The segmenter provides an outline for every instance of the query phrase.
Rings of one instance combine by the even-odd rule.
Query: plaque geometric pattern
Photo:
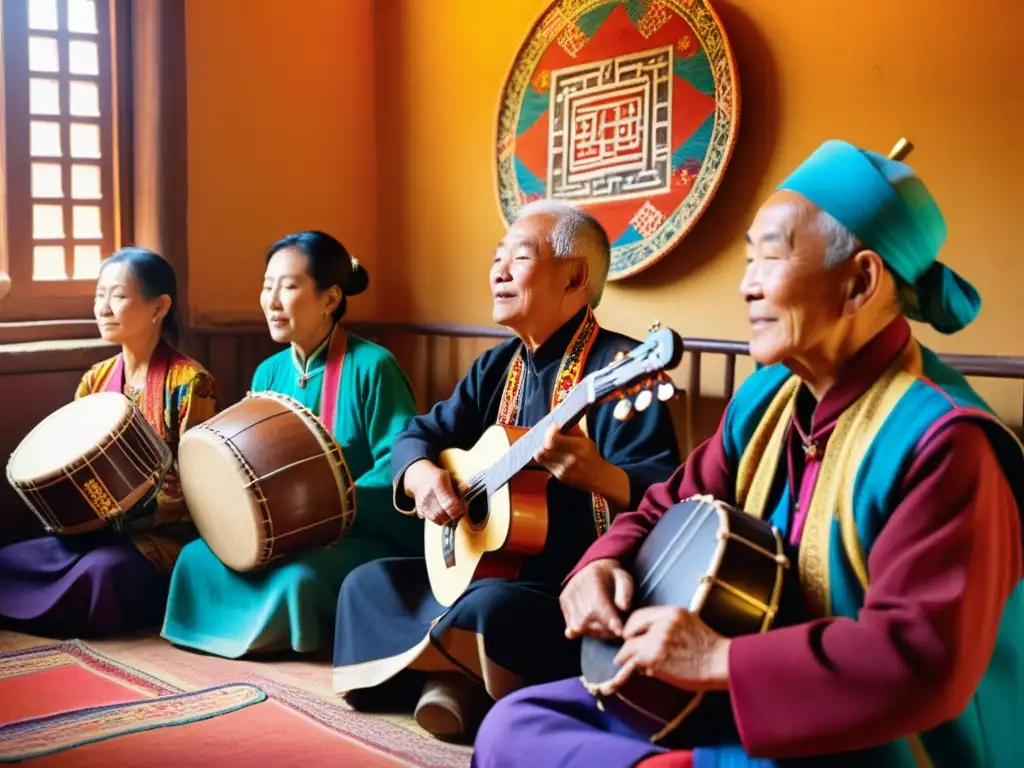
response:
[[[547,187],[553,197],[582,204],[669,192],[671,184],[671,158],[670,135],[671,90],[669,86],[672,52],[671,46],[657,51],[628,55],[563,69],[552,74],[551,91],[552,99]]]
[[[563,200],[584,207],[603,224],[612,243],[611,281],[642,271],[671,251],[690,230],[713,198],[735,145],[739,119],[739,88],[735,63],[721,23],[706,0],[558,0],[542,14],[516,56],[502,91],[497,130],[497,179],[499,206],[507,225],[522,205],[541,197]]]

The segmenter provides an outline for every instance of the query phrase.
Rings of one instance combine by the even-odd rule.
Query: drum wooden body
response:
[[[215,555],[229,568],[241,572],[256,570],[288,553],[335,543],[350,529],[355,517],[354,486],[339,446],[312,412],[288,396],[267,392],[252,394],[181,436],[178,452],[178,465],[183,495],[197,529]]]
[[[788,560],[780,533],[768,524],[726,504],[705,496],[682,501],[665,512],[639,549],[632,571],[635,586],[633,609],[656,605],[676,605],[698,615],[710,628],[727,637],[768,631],[779,612]],[[612,697],[598,696],[599,705],[656,742],[674,730],[701,702],[702,694],[686,691],[652,677],[633,675]],[[596,695],[595,686],[613,678],[619,668],[612,662],[622,643],[587,637],[582,642],[581,663],[584,684]]]
[[[11,485],[42,522],[47,531],[62,534],[84,534],[112,525],[118,526],[153,500],[173,460],[170,449],[133,403],[119,392],[102,392],[87,396],[63,406],[35,427],[11,455],[7,467],[7,476]]]

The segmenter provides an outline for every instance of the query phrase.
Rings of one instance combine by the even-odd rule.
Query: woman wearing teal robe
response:
[[[290,346],[262,362],[254,374],[251,391],[270,391],[290,396],[324,419],[323,384],[332,353],[342,365],[331,429],[354,479],[356,519],[349,533],[336,545],[303,551],[278,560],[260,571],[241,573],[224,566],[202,539],[185,546],[174,569],[162,635],[175,644],[234,659],[249,653],[289,650],[312,652],[329,645],[332,636],[338,592],[346,574],[359,565],[375,558],[422,554],[422,522],[394,512],[391,499],[390,454],[393,439],[416,413],[411,386],[393,356],[384,348],[343,330],[339,324],[347,305],[346,297],[363,292],[369,280],[366,272],[337,239],[320,232],[298,232],[271,246],[260,300],[273,338]]]

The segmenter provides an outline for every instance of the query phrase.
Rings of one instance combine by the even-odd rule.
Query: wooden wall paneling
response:
[[[258,334],[250,333],[238,337],[236,366],[237,374],[237,388],[234,401],[241,399],[249,391],[256,369],[262,361],[281,347],[274,344],[274,350],[268,350],[266,341],[270,341],[269,334]]]
[[[218,334],[210,337],[209,342],[209,358],[202,362],[213,376],[216,382],[218,394],[218,404],[221,409],[237,401],[238,397],[240,374],[238,366],[238,356],[239,334]]]
[[[457,375],[453,369],[458,365],[457,352],[457,339],[448,336],[442,337],[434,336],[428,337],[426,352],[429,364],[426,385],[427,408],[433,403],[446,398],[446,393],[450,394],[453,390],[456,382],[451,380]]]
[[[429,340],[425,335],[389,332],[376,335],[375,342],[391,351],[400,367],[410,382],[418,410],[423,413],[432,406],[426,386],[430,373]]]

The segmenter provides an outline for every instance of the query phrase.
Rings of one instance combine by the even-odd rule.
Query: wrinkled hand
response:
[[[426,460],[421,460],[409,466],[404,475],[404,485],[406,493],[414,498],[416,513],[419,517],[440,525],[459,519],[467,512],[467,506],[454,491],[450,473]]]
[[[557,425],[553,424],[546,433],[542,447],[535,456],[535,460],[547,469],[560,482],[590,490],[590,484],[598,468],[605,463],[598,451],[596,444],[581,433],[566,435],[559,433]]]
[[[561,593],[560,604],[566,624],[566,637],[570,639],[584,635],[605,638],[620,637],[624,627],[619,614],[628,610],[633,596],[633,582],[631,576],[614,559],[601,559],[589,564],[572,578]]]
[[[602,495],[616,506],[623,507],[629,502],[630,494],[629,478],[622,469],[611,464],[602,458],[594,441],[577,430],[568,435],[560,433],[557,426],[553,424],[546,433],[543,444],[534,457],[535,461],[546,469],[560,482]]]
[[[616,676],[599,688],[600,695],[611,695],[634,674],[653,676],[682,689],[694,691],[724,690],[728,688],[728,663],[730,640],[711,630],[697,615],[675,606],[653,606],[639,609],[628,618],[622,634],[625,641],[614,660],[621,668]]]

